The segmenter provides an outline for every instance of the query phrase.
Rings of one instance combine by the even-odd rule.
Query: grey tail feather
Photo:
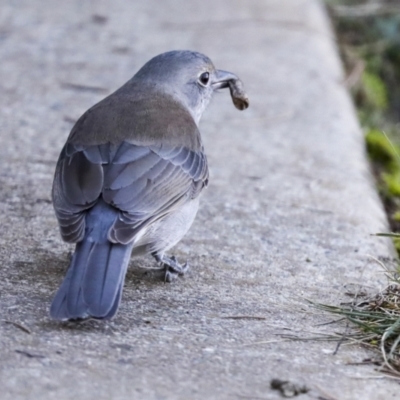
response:
[[[57,320],[70,320],[90,318],[105,319],[111,319],[116,313],[120,303],[125,276],[131,254],[133,243],[126,244],[112,243],[107,238],[108,229],[118,215],[116,210],[101,201],[89,212],[86,221],[86,233],[84,239],[76,245],[76,248],[66,275],[52,303],[50,310],[50,316]]]

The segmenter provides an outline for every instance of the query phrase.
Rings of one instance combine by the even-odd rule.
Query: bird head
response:
[[[135,83],[139,88],[140,85],[151,86],[157,91],[171,95],[185,106],[190,112],[197,124],[210,101],[214,92],[220,89],[229,88],[233,102],[236,108],[243,110],[249,106],[249,101],[247,96],[243,89],[243,85],[239,78],[232,73],[221,70],[217,70],[210,59],[206,56],[200,53],[191,51],[171,51],[169,52],[160,54],[149,61],[140,69],[132,79],[132,83]]]

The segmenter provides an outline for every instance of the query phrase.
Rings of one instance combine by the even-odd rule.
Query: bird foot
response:
[[[181,264],[177,261],[175,256],[169,257],[165,256],[153,255],[162,268],[163,267],[165,272],[164,277],[164,282],[171,282],[177,279],[177,277],[185,274],[189,270],[189,266],[188,262]]]

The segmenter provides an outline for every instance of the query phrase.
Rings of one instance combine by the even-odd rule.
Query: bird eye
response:
[[[209,80],[210,76],[208,72],[204,72],[200,75],[199,80],[199,82],[204,86],[206,86],[209,82]]]

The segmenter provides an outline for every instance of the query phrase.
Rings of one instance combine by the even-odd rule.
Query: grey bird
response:
[[[210,59],[204,55],[193,51],[171,51],[157,56],[146,63],[126,84],[84,113],[75,124],[61,153],[56,168],[52,192],[53,204],[63,240],[76,245],[67,273],[51,305],[50,316],[57,320],[76,320],[88,318],[109,319],[115,315],[119,306],[126,272],[131,256],[151,254],[165,271],[165,280],[170,281],[186,272],[188,265],[179,263],[175,258],[166,256],[165,252],[175,245],[188,231],[197,213],[200,192],[208,183],[208,169],[198,125],[201,116],[216,90],[229,87],[233,103],[240,111],[248,107],[249,102],[239,78],[232,73],[216,69]]]

